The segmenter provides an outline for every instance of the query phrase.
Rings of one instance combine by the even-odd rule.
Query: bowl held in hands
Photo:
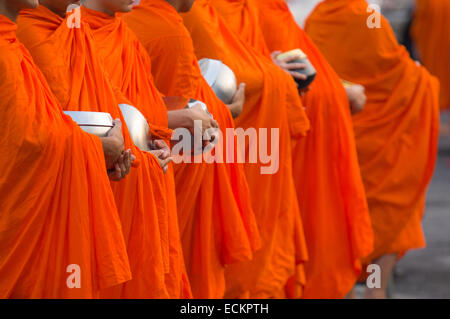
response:
[[[315,68],[309,60],[307,56],[303,51],[299,49],[295,49],[281,54],[277,56],[277,59],[281,59],[289,57],[297,57],[299,58],[289,63],[301,63],[306,65],[306,69],[293,70],[293,71],[307,76],[307,80],[301,80],[295,79],[299,89],[303,89],[309,86],[314,80],[317,74]]]
[[[71,117],[73,121],[77,123],[85,132],[101,137],[106,137],[108,132],[113,126],[113,119],[109,113],[98,112],[76,111],[64,111],[65,114]]]
[[[202,74],[206,81],[213,90],[218,98],[226,104],[230,104],[237,90],[237,80],[235,75],[233,71],[226,65],[222,61],[211,59],[206,58],[199,60],[199,66]]]
[[[149,133],[150,129],[146,119],[140,111],[133,106],[126,104],[119,104],[121,111],[129,131],[131,138],[133,142],[140,150],[145,151],[150,151],[149,142]]]

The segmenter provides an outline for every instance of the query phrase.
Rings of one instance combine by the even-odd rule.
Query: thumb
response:
[[[272,57],[275,58],[282,53],[281,51],[277,50],[278,51],[273,51],[271,54]]]
[[[122,123],[120,119],[115,119],[113,122],[113,126],[118,128],[121,129],[122,127]]]

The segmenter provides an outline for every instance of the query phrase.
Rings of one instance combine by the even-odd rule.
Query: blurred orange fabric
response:
[[[416,9],[412,27],[412,35],[420,55],[420,60],[429,71],[439,79],[440,83],[440,105],[441,109],[450,109],[450,1],[446,0],[416,0]]]
[[[439,126],[439,82],[424,69],[411,60],[405,48],[399,45],[387,20],[382,15],[380,28],[368,28],[367,21],[373,13],[367,9],[368,3],[363,0],[326,0],[317,6],[306,22],[305,30],[326,57],[342,79],[365,86],[368,100],[364,110],[353,118],[358,154],[375,236],[375,251],[365,260],[369,262],[383,255],[396,253],[400,256],[407,250],[424,247],[425,241],[421,226],[426,192],[435,167]]]

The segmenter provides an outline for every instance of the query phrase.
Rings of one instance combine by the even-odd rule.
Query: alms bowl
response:
[[[150,151],[149,142],[149,133],[150,129],[146,119],[143,115],[138,109],[133,106],[126,104],[119,104],[119,105],[127,127],[134,144],[142,151]]]
[[[233,71],[226,65],[222,61],[211,59],[205,58],[198,61],[202,74],[206,81],[213,90],[218,98],[226,104],[230,104],[237,90],[237,80],[235,75]]]
[[[297,57],[297,59],[290,62],[291,63],[301,63],[306,65],[306,69],[292,70],[296,72],[303,74],[307,76],[307,80],[301,80],[295,79],[296,83],[297,83],[298,89],[303,89],[309,86],[314,80],[317,74],[316,70],[304,52],[299,49],[295,49],[281,54],[277,56],[277,59],[281,59],[289,57]]]
[[[71,117],[73,121],[77,123],[85,132],[101,137],[105,137],[109,131],[113,126],[113,119],[109,113],[99,112],[75,111],[64,111],[65,114]]]

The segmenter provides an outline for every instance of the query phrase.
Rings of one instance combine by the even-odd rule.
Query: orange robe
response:
[[[112,183],[115,198],[121,220],[132,272],[133,280],[102,293],[112,298],[165,298],[169,297],[165,281],[165,274],[168,270],[169,263],[164,252],[168,250],[168,237],[165,201],[166,192],[163,182],[163,173],[156,158],[150,154],[139,150],[133,143],[117,103],[126,101],[120,94],[120,90],[114,88],[109,80],[99,57],[88,25],[83,20],[79,28],[67,28],[67,20],[72,19],[70,15],[64,19],[42,6],[37,9],[21,11],[18,21],[18,36],[28,48],[49,82],[51,88],[61,103],[64,109],[107,112],[114,118],[121,118],[126,148],[130,148],[140,164],[138,168],[133,168],[128,176],[121,181]]]
[[[411,60],[405,48],[399,45],[387,20],[382,16],[380,28],[369,29],[366,24],[371,14],[367,12],[367,2],[363,0],[327,0],[318,5],[306,22],[306,31],[328,60],[342,79],[364,85],[368,99],[364,110],[353,118],[358,154],[375,236],[375,250],[366,261],[370,261],[385,254],[401,254],[410,249],[423,247],[425,242],[420,221],[424,212],[425,193],[433,172],[436,160],[439,119],[438,93],[439,87],[437,81],[425,69]]]
[[[167,110],[160,94],[154,84],[151,72],[151,61],[147,53],[133,33],[120,17],[113,17],[100,12],[87,9],[83,7],[82,14],[91,29],[99,57],[104,61],[106,71],[110,76],[112,83],[121,89],[125,96],[138,108],[148,121],[159,128],[158,133],[170,146],[171,132],[168,128]],[[172,163],[164,177],[163,182],[166,196],[165,200],[167,219],[169,266],[169,271],[166,275],[166,284],[170,297],[177,298],[186,298],[191,297],[190,287],[186,272],[180,238],[178,223],[174,176]]]
[[[16,24],[0,14],[0,73],[2,77],[0,84],[0,119],[2,123],[0,130],[0,163],[4,169],[0,177],[0,298],[89,298],[98,297],[99,289],[119,284],[131,279],[128,257],[117,210],[107,176],[101,140],[95,136],[84,133],[70,118],[62,114],[60,105],[50,90],[43,76],[34,63],[29,53],[16,38]],[[77,283],[68,276],[78,273],[80,277],[80,288],[69,288],[66,282]],[[69,265],[78,265],[78,269],[73,270]]]
[[[364,188],[359,167],[347,95],[337,75],[305,33],[296,23],[286,3],[281,0],[258,0],[238,1],[214,0],[214,4],[219,7],[229,24],[247,41],[267,51],[265,44],[270,51],[287,51],[299,48],[305,52],[317,71],[317,76],[306,95],[302,98],[312,127],[306,138],[299,141],[294,146],[293,163],[297,194],[304,224],[306,240],[308,247],[309,261],[305,263],[306,284],[304,291],[303,298],[343,298],[352,288],[360,274],[362,268],[360,259],[370,254],[373,248],[373,236]]]
[[[234,71],[239,82],[246,83],[246,99],[243,112],[235,121],[236,127],[249,128],[279,128],[279,169],[276,174],[262,175],[260,169],[264,165],[260,162],[253,164],[247,162],[244,166],[252,197],[253,207],[262,239],[262,249],[256,252],[252,261],[230,265],[226,271],[227,297],[251,297],[256,298],[285,297],[284,288],[287,281],[300,267],[295,267],[307,258],[305,243],[292,174],[291,137],[299,138],[304,135],[309,127],[309,122],[305,115],[294,84],[289,75],[274,65],[272,61],[246,45],[226,27],[226,24],[211,5],[210,0],[197,0],[190,13],[183,14],[184,22],[192,37],[197,58],[211,58],[221,60]]]
[[[259,247],[260,239],[251,203],[250,194],[242,164],[212,164],[204,163],[198,164],[189,163],[175,165],[175,183],[177,187],[177,199],[183,246],[187,266],[193,294],[197,298],[222,298],[225,292],[225,266],[234,262],[251,259],[253,251]],[[205,102],[213,116],[218,122],[223,133],[229,128],[234,128],[233,120],[227,107],[219,100],[203,78],[198,65],[190,35],[184,26],[182,19],[173,7],[164,0],[145,0],[130,13],[124,16],[124,20],[136,34],[151,58],[151,68],[157,88],[167,96],[176,96],[188,99],[192,98]],[[216,146],[216,153],[225,151]],[[224,135],[224,145],[228,145]]]
[[[412,35],[419,52],[421,61],[428,70],[439,79],[441,88],[440,93],[440,105],[441,109],[450,109],[450,1],[446,0],[417,0],[416,9],[412,27]]]

